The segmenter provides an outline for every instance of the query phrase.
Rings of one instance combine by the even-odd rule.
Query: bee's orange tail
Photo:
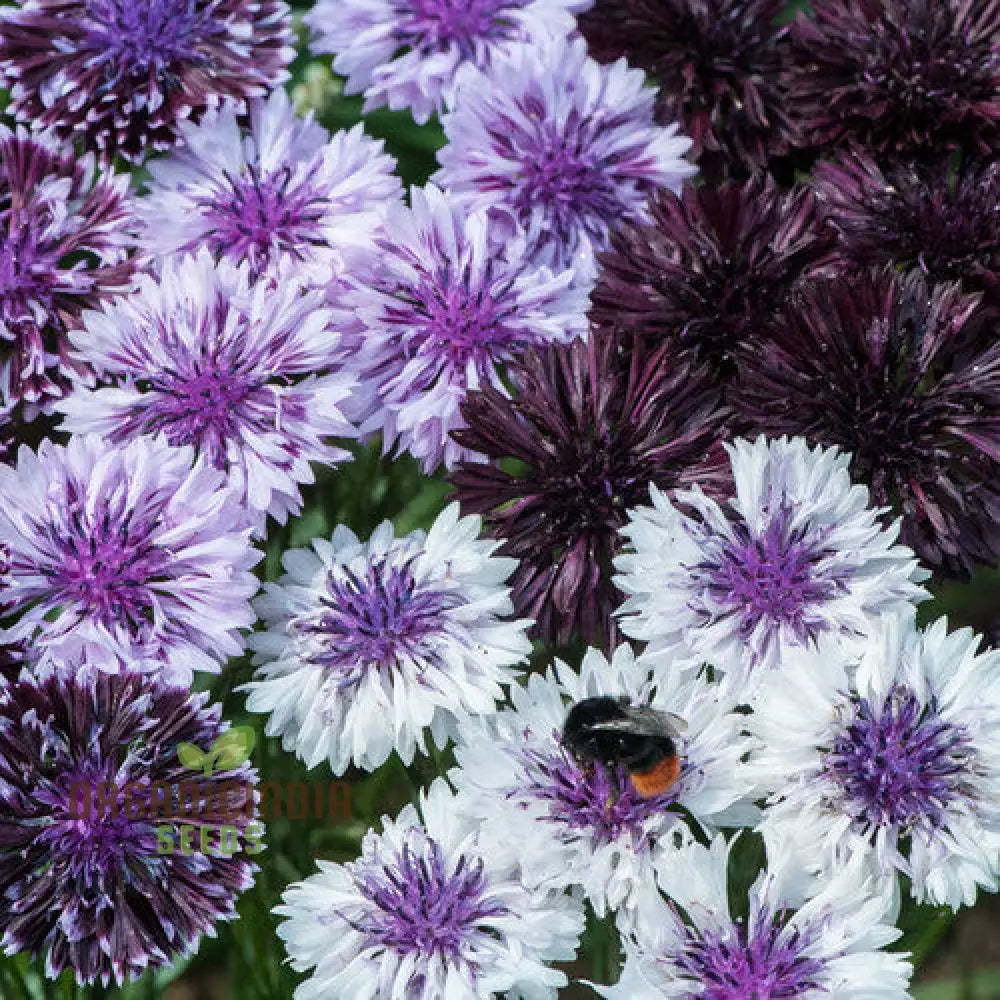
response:
[[[648,798],[663,794],[678,780],[680,773],[680,759],[676,754],[665,757],[650,770],[642,773],[630,773],[630,779],[634,787],[640,796]]]

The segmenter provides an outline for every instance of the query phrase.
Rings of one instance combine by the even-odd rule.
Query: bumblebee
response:
[[[613,771],[623,765],[636,792],[644,799],[661,795],[676,783],[680,774],[679,740],[687,725],[680,717],[645,706],[632,705],[627,697],[601,697],[586,698],[572,705],[565,721],[562,734],[563,745],[579,765],[599,764]]]

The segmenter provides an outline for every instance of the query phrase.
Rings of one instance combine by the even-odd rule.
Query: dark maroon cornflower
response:
[[[954,170],[944,157],[932,165],[894,164],[882,170],[866,152],[857,149],[835,160],[819,164],[814,173],[814,185],[820,206],[837,236],[842,258],[850,267],[888,263],[919,269],[932,280],[960,280],[967,291],[983,291],[986,304],[1000,305],[1000,162],[971,161]]]
[[[764,328],[802,278],[818,272],[827,260],[832,240],[821,226],[812,193],[801,187],[788,194],[781,192],[767,175],[758,175],[746,183],[685,188],[681,197],[666,192],[652,204],[650,223],[629,225],[613,237],[613,250],[602,256],[600,275],[592,297],[591,321],[598,329],[619,329],[694,349],[724,379],[733,374],[732,356],[739,346]]]
[[[161,686],[147,676],[87,671],[70,678],[23,678],[0,692],[0,944],[9,955],[23,951],[45,958],[46,975],[54,978],[69,967],[80,983],[134,978],[149,966],[162,966],[189,952],[216,921],[234,918],[234,897],[252,883],[255,866],[246,852],[248,828],[253,828],[255,772],[246,764],[224,766],[210,776],[184,768],[178,758],[178,744],[191,743],[206,752],[225,729],[218,706],[205,707],[207,694],[191,695],[183,688]],[[184,845],[191,853],[181,851],[184,826],[195,828]]]
[[[517,610],[536,619],[535,635],[565,643],[576,632],[589,642],[613,643],[617,632],[609,616],[622,597],[612,583],[612,560],[620,545],[619,531],[629,508],[648,501],[650,483],[667,489],[687,480],[684,473],[703,458],[720,434],[725,415],[707,369],[671,345],[653,345],[595,332],[587,342],[552,348],[543,355],[532,353],[509,370],[516,392],[514,404],[503,391],[489,386],[469,395],[461,411],[469,427],[453,433],[462,446],[486,456],[493,464],[461,463],[451,477],[463,510],[482,514],[493,535],[503,541],[498,553],[521,561],[510,582]]]
[[[740,378],[730,394],[737,424],[743,432],[803,436],[813,443],[836,445],[852,454],[852,475],[870,486],[875,504],[891,506],[902,518],[901,539],[937,571],[967,573],[975,562],[994,564],[1000,554],[1000,343],[988,343],[977,296],[963,294],[958,283],[928,285],[919,273],[900,274],[889,267],[840,279],[817,280],[804,287],[767,336],[747,346],[738,360]]]
[[[149,152],[173,146],[177,121],[198,117],[224,97],[243,99],[262,96],[289,76],[285,68],[294,56],[287,3],[278,0],[27,0],[18,6],[0,9],[0,77],[11,91],[10,111],[21,121],[53,126],[60,135],[82,140],[84,147],[109,158],[117,154],[137,163]]]
[[[0,407],[7,409],[23,402],[25,414],[31,418],[46,401],[63,394],[66,383],[66,330],[77,323],[83,309],[95,307],[125,288],[132,268],[127,259],[126,227],[130,219],[127,176],[104,171],[98,174],[92,157],[78,158],[73,149],[46,133],[30,134],[22,128],[14,132],[0,125]],[[4,31],[0,21],[0,47]]]
[[[795,54],[791,99],[802,111],[803,139],[814,146],[829,147],[853,140],[877,153],[894,158],[916,156],[939,159],[945,149],[960,146],[986,154],[997,148],[1000,120],[1000,0],[818,0],[810,5],[811,16],[799,13],[791,35]]]
[[[786,5],[785,0],[598,0],[591,11],[579,17],[579,25],[596,59],[609,60],[624,56],[632,64],[647,70],[658,81],[657,120],[664,123],[683,122],[683,131],[694,139],[693,151],[703,177],[742,176],[777,155],[787,153],[797,134],[786,95],[785,70],[790,57],[786,28],[775,23]]]

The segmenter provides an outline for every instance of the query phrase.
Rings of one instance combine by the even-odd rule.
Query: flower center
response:
[[[395,565],[384,556],[369,563],[361,573],[344,566],[335,566],[328,574],[320,612],[294,619],[292,625],[303,654],[308,660],[324,668],[338,689],[359,683],[369,668],[396,668],[401,660],[419,661],[432,652],[435,638],[447,630],[441,614],[460,603],[455,594],[422,588],[414,578],[411,558]]]
[[[490,930],[479,926],[506,914],[507,908],[488,897],[483,860],[461,856],[450,871],[440,845],[425,836],[421,845],[405,845],[393,864],[360,862],[353,866],[357,885],[371,905],[348,923],[375,945],[390,949],[400,954],[418,953],[423,959],[437,954],[447,960],[461,957],[471,938]]]
[[[37,835],[38,843],[48,851],[71,856],[77,871],[93,884],[110,867],[118,866],[139,851],[153,851],[153,824],[144,814],[149,812],[144,803],[136,802],[132,806],[126,801],[120,776],[116,776],[116,768],[109,762],[102,764],[90,757],[77,768],[35,789],[34,798],[51,809],[47,821]],[[57,759],[68,751],[64,746]],[[130,807],[135,818],[129,816]]]
[[[564,752],[550,752],[528,749],[523,752],[526,775],[524,787],[514,790],[513,794],[525,794],[547,803],[550,817],[565,827],[569,837],[576,837],[581,830],[590,831],[598,843],[605,844],[627,837],[638,843],[644,836],[644,823],[651,815],[661,812],[677,799],[679,785],[660,796],[643,798],[635,791],[624,767],[612,772],[599,763],[582,768]]]
[[[228,187],[212,197],[202,201],[200,207],[215,228],[209,241],[213,249],[235,259],[248,259],[257,270],[262,269],[277,251],[300,255],[305,248],[324,241],[319,226],[322,215],[322,207],[313,190],[307,183],[293,183],[293,171],[286,166],[264,177],[256,166],[250,166],[239,179],[228,178]]]
[[[172,445],[192,444],[217,467],[225,467],[228,456],[228,442],[241,437],[254,396],[268,392],[266,388],[251,382],[244,373],[231,371],[224,357],[215,356],[204,359],[182,359],[180,370],[160,374],[137,385],[143,392],[143,399],[135,414],[135,419],[146,433],[163,432]],[[155,406],[149,406],[149,392],[156,393]],[[273,404],[267,401],[265,411]]]
[[[113,68],[118,76],[152,74],[158,77],[164,74],[169,65],[190,55],[193,37],[203,37],[210,30],[208,13],[199,13],[197,4],[190,0],[88,0],[87,12],[95,24],[91,32],[90,45],[97,61]]]
[[[961,793],[963,775],[975,765],[975,753],[967,732],[940,719],[933,703],[924,706],[910,689],[896,684],[879,710],[864,698],[853,703],[854,718],[834,739],[832,747],[825,752],[826,769],[843,791],[846,807],[858,823],[907,827],[930,824],[933,828],[945,824],[947,808]]]
[[[124,525],[109,516],[84,524],[77,513],[68,532],[63,532],[60,526],[52,525],[49,529],[56,537],[52,540],[63,552],[63,562],[49,571],[50,579],[66,600],[84,606],[87,616],[97,620],[115,633],[124,626],[133,637],[142,637],[154,619],[154,602],[149,588],[155,579],[166,575],[168,553],[129,537],[127,521]]]
[[[6,323],[17,324],[40,320],[52,302],[53,271],[59,266],[55,256],[42,248],[39,230],[51,223],[45,221],[43,226],[29,225],[16,226],[14,231],[0,235],[0,319]],[[10,225],[5,212],[0,217]]]
[[[577,437],[566,443],[571,450],[546,476],[546,495],[549,499],[546,522],[543,526],[553,536],[552,543],[570,546],[583,534],[614,537],[626,518],[627,509],[643,502],[648,496],[649,469],[630,452],[627,445],[614,441],[612,434],[596,432],[593,428],[581,428]]]
[[[759,912],[754,915],[749,930],[745,921],[737,920],[720,932],[688,927],[686,943],[670,961],[685,979],[690,978],[697,985],[685,995],[703,1000],[793,1000],[812,990],[823,989],[818,979],[823,971],[823,963],[805,954],[811,935],[788,927],[785,913],[769,914]]]
[[[509,18],[504,18],[504,12],[525,6],[528,0],[409,0],[401,4],[397,1],[396,6],[400,16],[397,34],[409,45],[440,50],[455,44],[465,58],[473,55],[475,41],[507,36],[511,33]]]
[[[503,356],[523,338],[519,331],[506,325],[504,315],[498,307],[493,286],[488,277],[441,273],[425,276],[415,289],[389,288],[387,293],[401,304],[386,307],[386,321],[404,329],[420,358],[432,366],[423,379],[423,386],[428,389],[444,367],[464,376],[470,363],[481,374],[496,359]],[[500,299],[506,293],[506,289],[498,289]]]
[[[537,118],[536,135],[527,140],[518,140],[517,147],[533,149],[533,156],[526,158],[520,154],[519,177],[513,203],[525,219],[540,205],[544,207],[549,222],[562,237],[586,219],[601,220],[597,230],[621,215],[621,203],[605,173],[583,151],[593,147],[594,140],[585,124],[572,117],[561,129],[543,119],[541,106],[532,110],[530,99],[525,101],[528,118]]]
[[[792,630],[801,641],[825,627],[822,621],[809,615],[810,609],[830,599],[838,589],[838,581],[822,575],[816,564],[830,554],[813,540],[806,539],[804,529],[793,528],[790,508],[782,506],[761,533],[755,535],[744,521],[732,525],[732,538],[721,539],[709,548],[716,551],[698,566],[711,594],[721,603],[732,608],[740,618],[740,633],[747,639],[764,621],[772,626],[784,625]]]

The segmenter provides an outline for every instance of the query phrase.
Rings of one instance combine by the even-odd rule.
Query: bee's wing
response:
[[[666,718],[671,726],[678,735],[682,734],[687,731],[688,725],[685,719],[673,713],[662,713]]]
[[[672,713],[662,712],[647,706],[629,706],[624,717],[619,719],[611,719],[594,724],[592,728],[597,730],[639,733],[652,736],[666,736],[674,739],[687,730],[687,724],[684,719]]]

